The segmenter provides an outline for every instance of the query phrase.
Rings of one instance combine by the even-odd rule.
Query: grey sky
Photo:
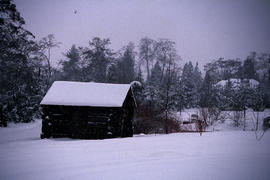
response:
[[[39,39],[51,33],[55,34],[56,39],[62,43],[61,48],[53,50],[53,57],[55,60],[63,58],[62,53],[67,51],[73,44],[84,46],[95,36],[111,39],[113,49],[117,50],[131,41],[137,44],[141,38],[147,36],[151,38],[170,38],[176,42],[178,52],[184,60],[198,61],[202,65],[209,61],[220,57],[229,58],[245,58],[251,51],[266,52],[270,53],[270,0],[205,0],[183,0],[86,0],[15,0],[18,9],[26,21],[26,29],[30,30]],[[73,10],[77,10],[76,15]]]

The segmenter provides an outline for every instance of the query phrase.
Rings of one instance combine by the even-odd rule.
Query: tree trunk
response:
[[[243,130],[244,132],[246,129],[246,110],[244,108],[244,124],[243,127],[244,125]]]
[[[258,131],[259,117],[259,111],[257,111],[256,124],[256,131]]]
[[[48,69],[47,79],[46,82],[47,88],[48,88],[50,84],[51,75],[51,71],[50,56],[50,47],[48,50],[48,57],[46,57]]]
[[[165,133],[168,134],[168,110],[169,96],[170,84],[171,68],[170,70],[171,64],[171,56],[170,58],[168,70],[168,79],[167,83],[166,96],[165,112],[165,117],[166,115],[165,120]]]
[[[162,72],[160,81],[164,80],[163,79],[165,66],[166,65],[164,61],[162,68]]]
[[[150,74],[149,65],[149,60],[148,59],[146,60],[147,66],[147,82],[149,79]]]

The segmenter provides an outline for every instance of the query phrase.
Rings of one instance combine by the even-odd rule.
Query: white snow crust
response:
[[[104,83],[82,82],[60,81],[55,81],[50,88],[45,96],[41,102],[42,105],[57,105],[80,106],[104,107],[121,107],[125,99],[130,88],[130,84],[110,84]]]
[[[250,131],[223,131],[207,132],[200,136],[199,133],[177,133],[166,135],[137,135],[131,138],[121,138],[101,140],[75,140],[66,138],[50,139],[39,139],[41,125],[41,121],[29,124],[17,124],[11,127],[5,128],[0,128],[0,180],[72,180],[76,179],[81,180],[100,180],[104,179],[129,180],[177,180],[181,179],[186,180],[254,180],[268,180],[270,176],[270,132],[266,132],[260,142],[256,140],[254,132]]]
[[[238,88],[239,88],[241,83],[241,79],[240,79],[230,78],[232,79],[227,80],[222,80],[216,83],[217,86],[225,87],[226,85],[229,81],[230,80],[230,81],[232,84],[233,88],[237,89]],[[243,79],[243,80],[248,82],[249,87],[254,88],[258,87],[259,83],[259,82],[253,79]]]

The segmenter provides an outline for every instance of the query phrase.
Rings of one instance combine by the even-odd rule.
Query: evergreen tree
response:
[[[147,87],[147,94],[151,101],[151,102],[155,102],[158,103],[160,96],[161,84],[161,80],[160,82],[162,71],[161,73],[161,68],[159,64],[159,62],[156,62],[151,72],[150,79],[149,77],[146,83]]]
[[[95,37],[89,43],[89,47],[85,48],[81,48],[83,53],[83,62],[84,62],[82,71],[83,75],[83,80],[86,81],[106,82],[108,69],[110,64],[112,61],[114,53],[107,47],[111,44],[109,39],[101,39],[97,37]]]
[[[34,60],[35,56],[34,52],[36,49],[36,44],[33,40],[33,35],[22,27],[26,23],[17,10],[15,5],[9,0],[0,1],[0,73],[0,97],[1,101],[0,104],[1,120],[5,122],[0,124],[6,124],[5,121],[24,122],[30,122],[38,108],[38,101],[40,101],[40,96],[39,79],[40,75],[39,62],[35,63]]]
[[[120,60],[118,63],[119,84],[120,83],[127,83],[125,84],[132,82],[135,78],[135,67],[134,69],[135,57],[134,45],[133,43],[129,43],[124,49],[124,53],[123,54],[120,58]]]
[[[171,70],[170,81],[170,85],[168,97],[169,97],[168,107],[170,111],[176,111],[178,110],[180,105],[179,106],[180,101],[178,92],[179,84],[180,84],[179,81],[180,80],[179,73],[176,68]],[[168,76],[168,72],[167,74],[166,72],[165,79],[166,79],[170,78],[166,76]]]
[[[248,79],[258,79],[256,78],[255,63],[253,58],[252,60],[249,56],[244,62],[242,70],[242,77]]]
[[[119,78],[119,71],[118,67],[117,62],[113,62],[109,65],[107,77],[107,82],[112,83],[120,83]]]
[[[212,73],[211,71],[207,71],[205,76],[203,80],[200,92],[200,107],[213,107],[217,105],[216,94],[215,88],[214,85],[215,80],[213,75],[210,74]]]
[[[193,73],[194,69],[192,64],[193,63],[189,62],[185,64],[183,70],[180,83],[181,85],[182,90],[183,102],[185,107],[188,108],[194,107],[194,103],[193,101],[195,94],[194,95],[195,91],[194,90],[195,88],[193,80],[192,82],[193,78]]]
[[[221,101],[219,101],[223,104],[220,104],[222,109],[233,109],[234,103],[234,98],[235,92],[234,94],[233,84],[230,79],[229,79],[226,84],[222,91],[221,92],[221,96],[219,96]]]
[[[80,81],[81,79],[81,70],[79,65],[80,61],[80,56],[79,51],[74,44],[68,52],[64,54],[67,60],[61,62],[62,66],[62,78],[63,80],[76,81]]]
[[[200,94],[200,90],[202,83],[202,75],[199,69],[198,64],[197,62],[196,65],[194,69],[191,82],[193,82],[194,86],[193,93],[193,98],[192,103],[193,101],[193,106],[199,106]]]

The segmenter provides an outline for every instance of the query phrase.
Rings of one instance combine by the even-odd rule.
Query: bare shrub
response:
[[[226,121],[228,114],[229,113],[222,113],[222,110],[219,117],[220,122],[223,123]]]
[[[214,122],[218,121],[220,117],[221,113],[221,110],[219,108],[213,107],[211,108],[209,108],[211,122],[210,123],[212,126],[213,122]]]
[[[242,114],[244,114],[240,111],[234,111],[233,120],[235,126],[238,127],[242,124],[241,119],[242,121]]]
[[[209,117],[209,112],[208,108],[200,108],[200,116],[204,122],[206,125],[207,123],[207,121]]]
[[[133,121],[134,129],[134,133],[146,133],[144,134],[153,133],[157,133],[162,130],[164,126],[162,117],[160,113],[160,108],[159,108],[156,106],[149,104],[142,104],[137,108],[137,112],[135,114],[134,123]]]
[[[220,119],[221,111],[220,109],[215,107],[210,107],[212,108],[201,108],[200,111],[201,120],[202,119],[204,124],[209,125],[214,125],[212,124]]]
[[[139,107],[138,106],[137,112],[134,119],[134,134],[143,133],[147,134],[152,133],[165,133],[164,124],[165,123],[167,123],[168,133],[179,132],[179,124],[177,120],[173,115],[169,114],[168,113],[167,122],[166,121],[165,113],[158,107],[159,106],[148,104],[144,104]]]
[[[168,119],[168,132],[170,133],[179,132],[180,130],[180,128],[179,123],[175,117],[171,116],[169,116]]]

